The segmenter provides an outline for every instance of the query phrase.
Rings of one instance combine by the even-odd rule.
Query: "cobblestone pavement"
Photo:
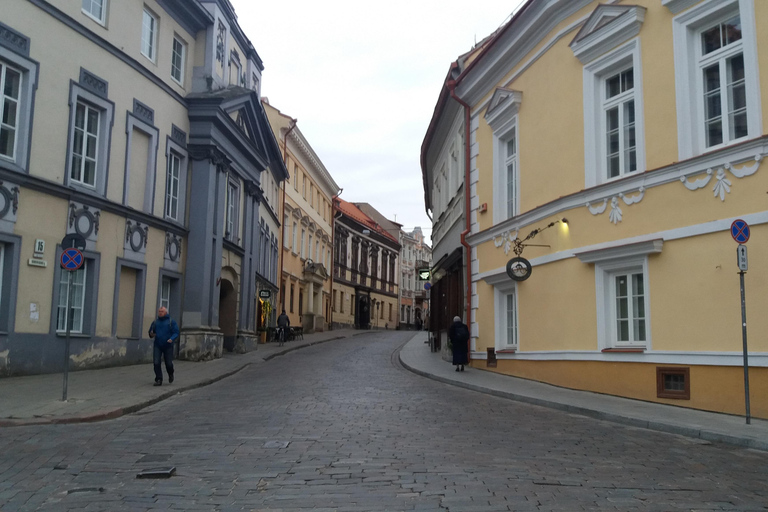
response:
[[[667,511],[688,510],[768,510],[768,454],[623,426],[520,403],[443,384],[411,374],[398,365],[395,350],[413,334],[393,331],[371,333],[300,350],[248,369],[212,385],[182,394],[130,416],[94,424],[31,426],[0,429],[0,511],[35,510],[67,511],[244,510],[432,511],[631,510]],[[175,466],[177,475],[165,480],[135,478],[139,470]]]

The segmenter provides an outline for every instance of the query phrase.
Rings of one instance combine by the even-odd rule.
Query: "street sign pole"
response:
[[[72,272],[68,271],[68,298],[65,313],[66,330],[65,341],[64,367],[63,380],[63,390],[62,401],[67,402],[68,382],[68,373],[70,353],[70,336],[72,317],[74,312],[72,306]]]
[[[739,244],[737,248],[737,265],[739,269],[740,281],[741,310],[742,326],[743,352],[744,379],[745,399],[746,425],[751,423],[749,381],[748,347],[747,338],[746,306],[745,305],[745,283],[744,276],[748,268],[747,249],[746,244],[750,238],[751,232],[749,225],[743,219],[735,219],[731,225],[731,237]]]
[[[745,271],[739,271],[740,279],[742,325],[743,349],[744,379],[746,414],[746,424],[750,424],[751,422],[749,385],[748,360],[747,330],[745,300],[745,292],[744,277]]]

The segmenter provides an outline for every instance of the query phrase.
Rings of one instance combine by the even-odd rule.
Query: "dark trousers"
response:
[[[174,371],[173,362],[173,353],[174,345],[173,343],[165,342],[162,347],[157,344],[153,344],[154,349],[153,352],[153,358],[155,377],[156,381],[163,381],[163,375],[161,365],[161,357],[165,359],[165,364],[169,377],[173,375]]]

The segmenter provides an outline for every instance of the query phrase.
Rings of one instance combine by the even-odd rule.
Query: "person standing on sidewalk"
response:
[[[149,329],[149,334],[150,338],[154,338],[153,353],[153,358],[155,377],[155,386],[162,386],[163,376],[161,365],[161,358],[165,359],[165,364],[168,375],[168,382],[173,384],[174,378],[173,353],[174,343],[179,336],[179,329],[177,324],[169,315],[166,307],[159,307],[157,320],[153,321]]]
[[[469,338],[470,338],[469,330],[466,324],[464,324],[459,316],[455,316],[453,322],[448,332],[448,336],[451,342],[453,357],[453,363],[456,367],[456,371],[464,371],[464,365],[468,363]]]

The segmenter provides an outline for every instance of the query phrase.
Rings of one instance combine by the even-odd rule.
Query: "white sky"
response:
[[[420,226],[430,241],[431,222],[426,215],[420,163],[420,149],[450,63],[501,25],[523,0],[402,0],[379,2],[339,0],[311,0],[275,1],[231,0],[243,29],[264,62],[262,94],[285,114],[298,119],[298,126],[343,192],[341,198],[351,202],[368,202],[386,217],[402,224],[405,231]]]

